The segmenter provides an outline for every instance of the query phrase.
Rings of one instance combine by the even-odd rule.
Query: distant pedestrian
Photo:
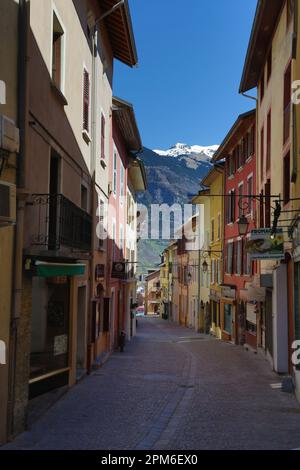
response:
[[[120,334],[119,339],[119,344],[120,352],[124,352],[125,341],[126,337],[126,334],[123,330]]]

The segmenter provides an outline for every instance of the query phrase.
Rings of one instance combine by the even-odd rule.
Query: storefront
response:
[[[221,317],[223,318],[222,327],[222,339],[226,341],[235,341],[237,334],[236,329],[237,325],[236,320],[236,289],[232,287],[228,286],[223,286],[221,290]]]
[[[211,327],[211,331],[213,335],[220,339],[221,339],[222,335],[221,312],[220,307],[221,295],[220,291],[211,289],[210,292],[210,309]]]
[[[240,298],[244,305],[245,317],[245,345],[255,350],[260,346],[265,344],[265,305],[266,289],[261,287],[256,286],[253,284],[248,284],[245,289],[240,290],[239,294]]]
[[[31,284],[32,288],[31,295],[31,333],[30,356],[29,395],[30,399],[59,387],[70,384],[76,377],[76,360],[77,344],[75,334],[77,330],[76,322],[78,313],[75,302],[79,298],[75,289],[75,279],[84,274],[86,266],[82,264],[68,264],[41,262],[36,262]],[[86,313],[86,307],[84,303],[84,317]]]

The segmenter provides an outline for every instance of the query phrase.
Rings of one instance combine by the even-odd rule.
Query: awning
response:
[[[79,264],[55,263],[36,261],[35,266],[36,266],[37,276],[42,277],[70,276],[82,276],[85,272],[85,264]]]

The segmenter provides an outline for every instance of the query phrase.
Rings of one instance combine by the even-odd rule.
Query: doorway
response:
[[[85,371],[85,362],[86,340],[86,299],[87,301],[86,292],[86,286],[78,287],[77,312],[77,346],[76,361],[77,377],[82,376]]]

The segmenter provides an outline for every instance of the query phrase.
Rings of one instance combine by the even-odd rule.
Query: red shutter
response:
[[[83,80],[83,129],[89,132],[89,112],[90,94],[90,90],[89,73],[85,70],[84,69]]]
[[[102,113],[101,120],[101,158],[104,159],[105,159],[105,118],[103,114]]]

